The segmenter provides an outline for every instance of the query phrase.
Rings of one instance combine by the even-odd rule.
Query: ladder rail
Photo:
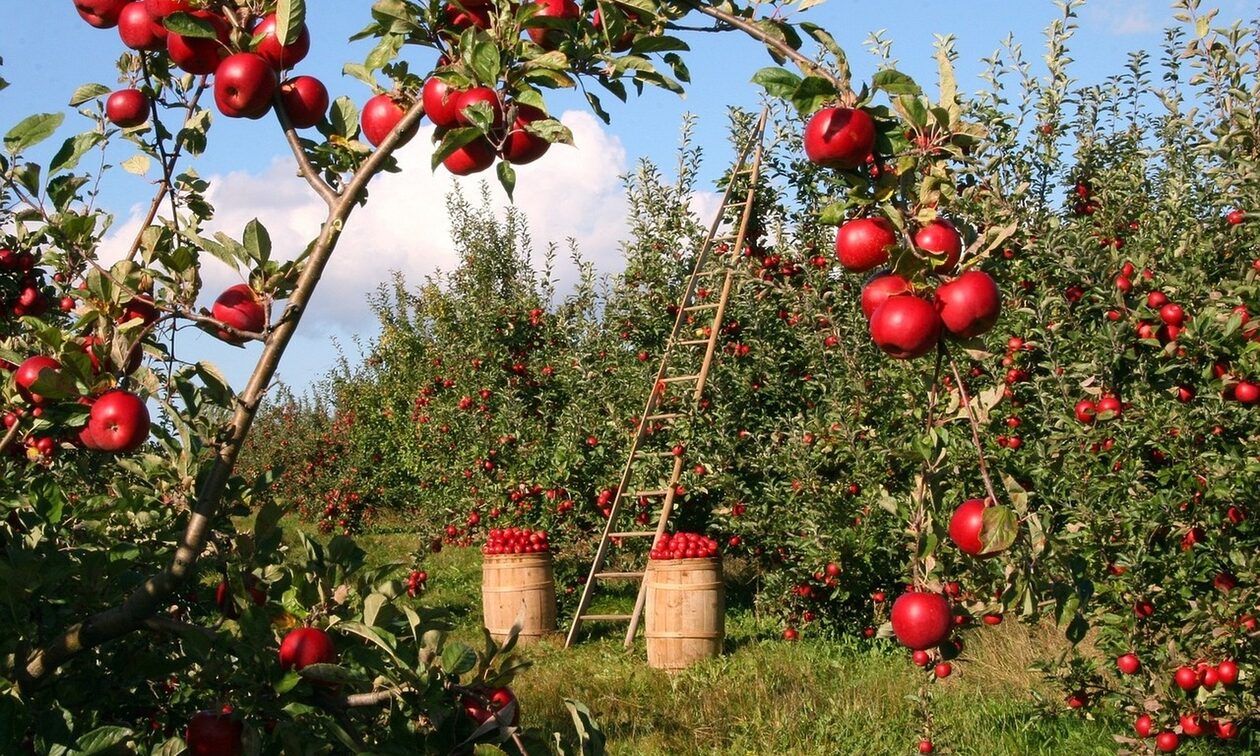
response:
[[[653,422],[664,416],[679,417],[686,413],[657,413],[668,383],[680,381],[667,381],[670,359],[678,346],[683,329],[690,326],[689,313],[700,282],[713,255],[714,242],[722,231],[726,212],[734,205],[733,197],[738,186],[737,176],[746,171],[749,177],[739,225],[734,237],[735,255],[744,244],[755,198],[755,189],[759,178],[768,110],[764,108],[757,124],[739,153],[738,161],[722,199],[718,213],[701,246],[686,285],[652,385],[628,452],[599,543],[565,642],[565,648],[572,646],[584,621],[596,619],[597,615],[587,615],[595,588],[617,530],[616,526],[634,476],[635,463]],[[692,340],[695,345],[706,344],[699,373],[694,376],[697,383],[692,395],[692,403],[700,399],[715,355],[722,322],[732,289],[734,267],[724,261],[722,265],[723,282],[716,307],[708,308],[714,315],[707,340]],[[682,456],[675,456],[656,524],[653,544],[664,534],[671,516],[684,462]],[[631,647],[641,619],[646,595],[646,578],[640,578],[640,585],[625,642],[627,648]]]

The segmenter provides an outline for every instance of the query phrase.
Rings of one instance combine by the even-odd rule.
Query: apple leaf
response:
[[[148,173],[151,166],[151,159],[146,155],[138,154],[122,162],[121,166],[129,173],[140,176],[144,176]]]
[[[1003,551],[1012,545],[1018,533],[1018,523],[1014,513],[1009,508],[1002,506],[992,506],[984,509],[982,531],[983,553],[991,553]]]
[[[206,39],[218,39],[218,33],[215,27],[209,22],[193,16],[186,12],[176,12],[164,18],[163,23],[167,30],[183,37]]]
[[[38,164],[32,163],[26,163],[13,168],[11,175],[17,183],[27,190],[27,192],[33,196],[38,194],[41,181],[41,168]]]
[[[66,170],[72,170],[87,151],[102,142],[104,138],[103,134],[96,132],[86,132],[70,138],[65,141],[60,149],[52,159],[49,165],[49,173],[53,174]]]
[[[11,153],[15,155],[25,149],[41,142],[52,136],[64,120],[64,113],[46,113],[32,115],[24,119],[12,128],[4,137],[5,148]]]
[[[539,136],[550,142],[574,146],[573,135],[569,128],[559,121],[552,118],[529,122],[525,128],[526,132]]]
[[[121,745],[134,736],[134,732],[130,729],[118,726],[102,726],[83,735],[77,740],[75,753],[81,756],[90,756],[112,752],[115,747]]]
[[[631,51],[639,55],[661,52],[686,52],[690,50],[689,46],[681,40],[672,37],[662,36],[650,36],[644,35],[634,41]]]
[[[504,159],[498,162],[496,169],[497,176],[509,199],[513,201],[513,195],[516,184],[516,174],[514,169],[510,163]]]
[[[586,90],[585,95],[588,103],[599,118],[606,124],[611,124],[610,115],[603,109],[600,99],[592,92]]]
[[[455,128],[448,132],[434,152],[431,162],[431,166],[433,170],[455,151],[477,139],[483,137],[483,132],[475,127]],[[466,112],[471,114],[480,104],[470,107]]]
[[[454,642],[446,646],[442,653],[442,667],[444,672],[453,675],[461,675],[471,670],[476,666],[477,658],[475,651],[464,643]]]
[[[785,99],[790,99],[802,82],[801,78],[793,73],[781,67],[774,66],[761,69],[754,74],[751,81],[765,89],[767,93],[773,97]]]
[[[352,100],[344,95],[335,100],[331,109],[329,120],[332,126],[334,133],[348,139],[359,131],[359,110]]]
[[[601,754],[605,752],[606,746],[606,740],[588,707],[579,701],[565,697],[563,701],[573,721],[575,731],[578,737],[578,745],[582,754]]]
[[[465,53],[465,62],[469,65],[480,84],[492,85],[498,81],[502,69],[501,54],[496,44],[487,38],[479,38],[469,51]]]
[[[908,95],[917,96],[922,95],[922,90],[911,77],[894,69],[884,69],[876,73],[872,78],[871,84],[874,89],[885,92],[891,95]]]
[[[377,70],[383,68],[397,58],[405,39],[402,35],[390,34],[383,37],[372,51],[366,58],[364,67],[369,70]],[[369,83],[374,85],[374,81]]]
[[[70,107],[76,107],[84,103],[99,97],[109,94],[112,91],[107,87],[98,83],[92,83],[83,85],[76,89],[72,95],[68,104]]]
[[[304,0],[279,0],[276,7],[277,29],[280,33],[280,40],[283,45],[288,46],[294,44],[298,39],[305,24],[306,9]]]
[[[272,248],[272,243],[268,232],[264,226],[255,218],[246,225],[243,236],[243,245],[250,258],[259,263],[265,263],[269,258]]]

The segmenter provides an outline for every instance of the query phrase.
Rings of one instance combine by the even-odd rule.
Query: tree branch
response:
[[[278,88],[273,99],[273,109],[282,128],[287,142],[298,164],[298,172],[324,201],[331,210],[335,206],[339,197],[339,193],[320,177],[317,171],[311,163],[302,146],[292,122],[284,108],[282,98]]]
[[[192,572],[208,538],[213,521],[218,517],[221,499],[263,396],[297,327],[309,301],[331,257],[346,222],[361,199],[370,181],[380,172],[400,144],[402,133],[418,122],[424,111],[420,102],[415,103],[376,152],[362,164],[329,213],[288,304],[285,316],[272,332],[236,408],[214,462],[193,505],[189,520],[170,565],[138,586],[122,604],[100,612],[64,631],[60,636],[31,653],[19,670],[23,687],[39,682],[79,653],[139,629]]]
[[[966,411],[972,434],[972,440],[977,452],[978,465],[989,499],[995,505],[999,502],[989,474],[981,440],[980,441],[978,422],[975,416],[971,401],[963,382],[955,360],[951,355],[949,362],[954,379],[959,389],[961,402]]]

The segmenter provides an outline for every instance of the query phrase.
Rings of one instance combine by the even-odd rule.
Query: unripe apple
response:
[[[807,157],[813,163],[827,167],[851,170],[863,165],[872,151],[875,141],[875,123],[865,110],[834,107],[826,107],[815,113],[807,124],[804,134],[804,145]]]
[[[221,113],[227,117],[259,119],[270,110],[277,83],[275,72],[266,59],[255,53],[236,53],[223,60],[216,69],[214,87],[215,101]]]

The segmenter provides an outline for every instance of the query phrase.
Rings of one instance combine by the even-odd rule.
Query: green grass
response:
[[[622,650],[623,624],[611,627],[567,651],[559,639],[526,649],[534,664],[514,682],[526,726],[545,732],[573,732],[563,698],[574,698],[588,705],[608,740],[609,753],[630,756],[709,754],[875,755],[916,753],[922,720],[914,697],[925,676],[912,666],[905,652],[883,643],[827,641],[805,635],[797,644],[777,640],[778,626],[772,618],[758,618],[748,607],[729,610],[727,654],[672,675],[648,668],[641,638],[632,652]],[[1057,698],[1028,667],[1039,655],[1060,642],[1057,634],[1009,623],[968,633],[966,652],[949,679],[933,684],[932,709],[938,753],[977,754],[1115,754],[1113,734],[1125,730],[1125,722],[1092,720],[1075,713],[1038,717],[1034,691]],[[425,604],[449,609],[458,627],[454,637],[472,642],[480,639],[480,556],[475,549],[448,549],[426,558],[424,567],[430,575]],[[416,550],[415,537],[394,534],[363,536],[361,543],[376,562]]]

